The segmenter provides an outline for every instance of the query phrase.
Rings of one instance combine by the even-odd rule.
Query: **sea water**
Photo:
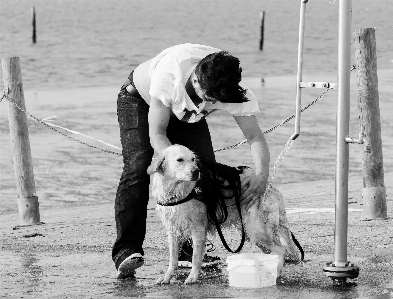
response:
[[[223,49],[240,58],[244,77],[262,77],[296,75],[300,1],[287,0],[104,0],[0,0],[0,57],[19,56],[21,61],[24,89],[51,89],[93,86],[121,86],[132,69],[164,49],[176,44],[189,42],[209,45]],[[328,0],[314,0],[307,2],[304,47],[304,74],[336,72],[337,67],[338,1]],[[353,28],[376,28],[378,69],[391,68],[393,59],[393,6],[391,0],[353,0]],[[264,51],[259,51],[260,23],[260,11],[265,11]],[[32,44],[32,25],[31,9],[35,7],[37,23],[37,44]]]

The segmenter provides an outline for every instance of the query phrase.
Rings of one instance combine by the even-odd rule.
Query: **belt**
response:
[[[125,83],[123,85],[129,94],[133,96],[143,100],[143,99],[136,88],[133,85],[129,79],[127,79]]]

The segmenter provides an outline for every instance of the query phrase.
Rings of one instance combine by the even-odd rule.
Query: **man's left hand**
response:
[[[247,203],[251,201],[255,198],[259,198],[263,195],[266,188],[267,183],[267,179],[265,175],[262,173],[258,173],[260,174],[253,174],[246,177],[242,180],[242,192],[241,201],[245,201]]]

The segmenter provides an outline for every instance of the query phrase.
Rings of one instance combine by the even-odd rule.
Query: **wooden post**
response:
[[[35,7],[33,7],[31,8],[32,16],[32,42],[35,43],[36,43],[36,16]]]
[[[38,198],[36,194],[31,153],[27,120],[26,114],[9,101],[9,117],[10,131],[12,146],[13,158],[16,180],[18,200],[18,209],[20,217],[20,224],[25,225],[40,224],[40,218]],[[22,80],[20,62],[18,57],[6,58],[2,60],[2,65],[4,85],[4,90],[8,91],[8,97],[21,108],[25,110],[25,103]]]
[[[364,134],[365,143],[363,144],[362,159],[363,189],[362,188],[363,208],[363,218],[366,220],[387,218],[386,189],[384,182],[384,176],[382,146],[379,103],[376,50],[375,29],[368,28],[366,29],[359,29],[354,31],[354,39],[356,62],[358,85],[358,105],[362,130]]]
[[[261,24],[260,31],[260,39],[259,48],[261,52],[263,50],[264,42],[264,30],[265,24],[264,26],[265,22],[265,11],[261,12],[260,13]]]

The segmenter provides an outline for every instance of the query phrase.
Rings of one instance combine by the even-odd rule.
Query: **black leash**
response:
[[[244,245],[245,241],[245,231],[243,223],[240,205],[240,201],[239,200],[235,198],[236,204],[236,206],[238,210],[241,223],[242,227],[242,232],[241,241],[237,249],[236,250],[232,250],[227,243],[220,227],[220,224],[215,216],[213,219],[215,225],[220,238],[223,245],[228,251],[232,253],[236,253],[240,252]]]
[[[292,239],[295,244],[301,253],[301,261],[305,260],[304,259],[304,251],[297,239],[296,239],[294,234],[291,232]]]
[[[240,196],[241,184],[239,175],[243,169],[239,169],[215,162],[211,162],[201,161],[201,166],[203,177],[207,177],[210,179],[202,180],[203,183],[209,187],[202,189],[209,190],[209,191],[205,199],[207,202],[207,209],[209,221],[215,225],[221,241],[223,245],[229,252],[234,253],[240,252],[244,245],[246,235],[241,212],[240,201]],[[228,214],[227,205],[225,200],[235,197],[235,204],[238,211],[242,227],[241,241],[237,249],[232,250],[227,243],[221,229],[220,225],[227,220]],[[227,190],[232,189],[234,193],[227,197],[222,194],[222,189]],[[226,181],[228,181],[230,187],[222,185]],[[217,213],[220,210],[221,217],[218,220]]]

